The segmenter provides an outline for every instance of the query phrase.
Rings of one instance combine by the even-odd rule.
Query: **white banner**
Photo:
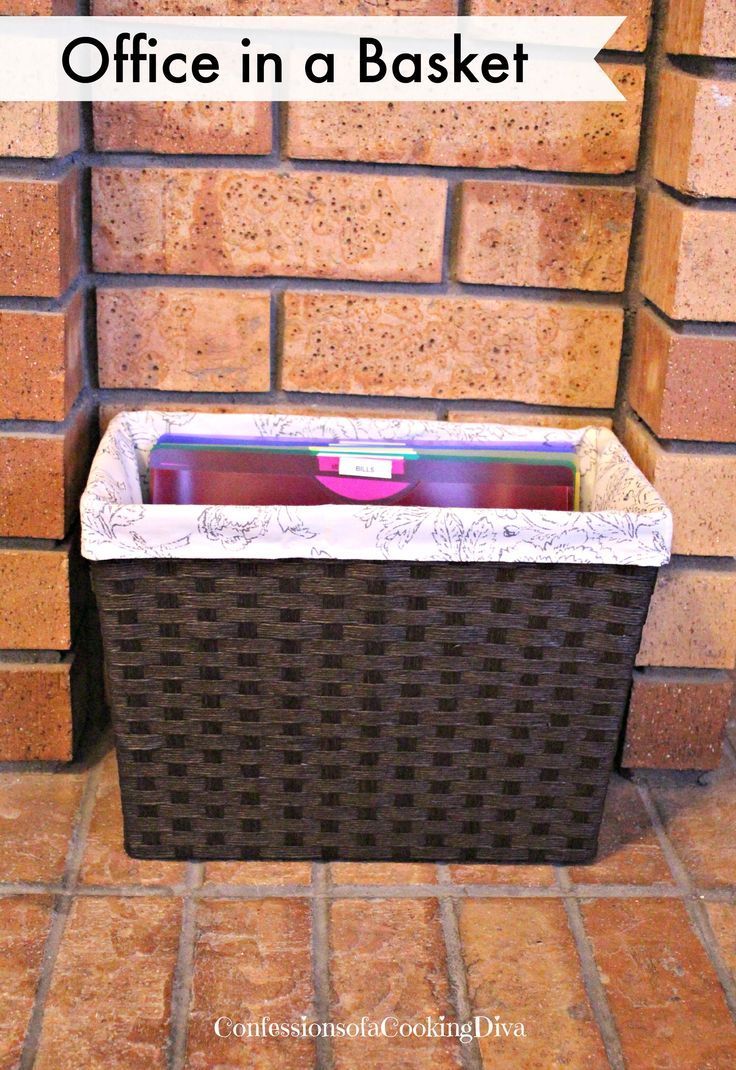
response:
[[[623,21],[622,17],[279,17],[7,17],[0,19],[0,101],[90,100],[131,101],[615,101],[625,99],[594,59]]]

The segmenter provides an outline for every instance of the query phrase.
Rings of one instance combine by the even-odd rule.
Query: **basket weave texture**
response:
[[[618,565],[375,562],[375,561],[286,560],[138,560],[97,562],[92,565],[101,618],[121,780],[127,851],[135,857],[162,859],[268,859],[421,860],[574,863],[595,856],[600,819],[630,687],[631,671],[657,569]]]

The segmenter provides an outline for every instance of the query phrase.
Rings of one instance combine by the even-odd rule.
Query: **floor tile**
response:
[[[524,887],[552,887],[556,885],[554,869],[550,866],[538,865],[512,865],[466,864],[464,865],[450,865],[449,870],[453,881],[460,884],[506,885]]]
[[[309,904],[304,900],[271,899],[255,901],[200,900],[197,910],[197,934],[188,1041],[187,1070],[229,1070],[240,1067],[257,1070],[309,1070],[316,1063],[313,1041],[301,1038],[216,1036],[213,1025],[220,1017],[228,1017],[232,1023],[256,1024],[267,1014],[272,1023],[300,1023],[301,1015],[311,1016],[313,999],[310,948],[311,930]],[[223,1022],[221,1033],[230,1028]]]
[[[117,766],[114,751],[110,751],[103,760],[101,778],[99,784],[80,874],[80,883],[87,885],[171,885],[183,880],[185,866],[181,863],[163,862],[131,859],[125,852],[123,842],[123,826]]]
[[[627,1066],[641,1070],[658,1070],[669,1067],[679,1070],[732,1070],[736,1063],[736,1026],[731,1018],[718,979],[690,923],[682,902],[671,899],[599,899],[582,903],[584,923],[593,947],[594,955],[617,1026]]]
[[[572,867],[569,872],[575,882],[583,884],[598,884],[605,883],[646,885],[660,882],[672,885],[674,881],[640,796],[634,784],[620,777],[613,777],[606,801],[600,836],[598,855],[595,862],[589,865]]]
[[[736,982],[736,905],[732,904],[712,902],[704,904],[718,946],[722,957],[726,965],[733,975]]]
[[[17,1066],[27,1027],[33,1007],[36,988],[39,978],[44,946],[51,920],[51,898],[37,896],[0,898],[0,1023],[0,1067],[4,1070]]]
[[[396,1016],[399,1021],[419,1022],[428,1015],[453,1017],[443,938],[437,901],[403,899],[365,900],[351,899],[332,902],[330,913],[332,1011],[334,1022],[359,1022],[363,1014],[380,1021],[387,1016]],[[334,1039],[333,1048],[335,1070],[449,1070],[457,1070],[459,1063],[459,1043],[452,1038],[343,1037]]]
[[[223,862],[207,863],[205,871],[205,884],[253,886],[254,885],[272,886],[297,885],[309,885],[311,880],[311,867],[310,863],[292,862],[255,862]]]
[[[698,887],[711,888],[736,885],[736,772],[725,762],[719,770],[709,773],[700,784],[692,775],[678,778],[656,775],[650,778],[652,794],[663,816],[667,833],[687,871]]]
[[[58,881],[62,879],[70,838],[83,792],[84,776],[80,774],[21,772],[23,773],[0,773],[0,880],[13,882]]]
[[[172,980],[177,954],[181,913],[180,901],[169,898],[140,897],[127,899],[107,896],[82,898],[74,901],[55,966],[52,985],[47,1001],[35,1070],[165,1070],[165,1051],[169,1027]]]
[[[331,881],[337,885],[381,885],[424,884],[436,882],[436,868],[433,864],[415,863],[331,863],[330,868]]]
[[[609,1070],[604,1047],[584,986],[580,964],[562,901],[554,899],[511,899],[464,900],[460,905],[459,924],[473,1013],[506,1023],[524,1023],[526,1037],[489,1036],[480,1040],[484,1068],[491,1070],[508,1067],[514,1070],[545,1070],[556,1066],[579,1070]]]

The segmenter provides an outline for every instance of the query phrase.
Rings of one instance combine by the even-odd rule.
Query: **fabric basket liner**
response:
[[[147,558],[232,559],[323,558],[352,560],[465,561],[602,564],[657,566],[669,561],[673,519],[663,500],[638,469],[611,430],[595,427],[569,430],[475,423],[282,415],[269,413],[229,414],[141,411],[120,413],[111,422],[99,446],[81,503],[83,556],[92,561]],[[451,440],[461,443],[475,440],[569,442],[576,445],[581,475],[581,512],[535,510],[402,507],[398,505],[241,506],[145,505],[149,451],[162,433],[184,429],[198,435],[325,437],[358,441]]]

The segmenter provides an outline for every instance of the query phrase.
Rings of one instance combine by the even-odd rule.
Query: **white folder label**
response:
[[[341,455],[339,459],[338,469],[339,475],[367,477],[381,479],[392,479],[392,459],[388,458]]]

